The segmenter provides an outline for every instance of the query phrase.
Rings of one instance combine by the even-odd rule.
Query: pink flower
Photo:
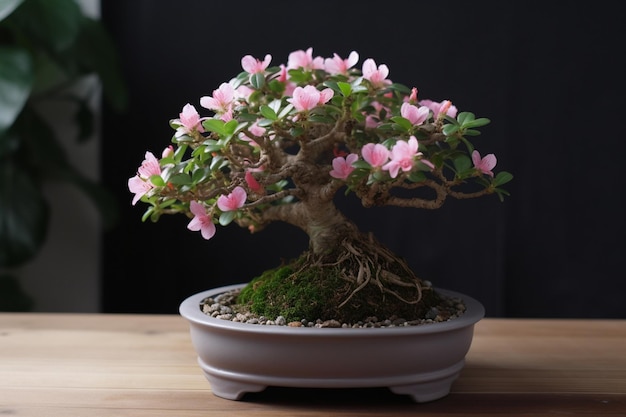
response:
[[[215,225],[212,220],[207,214],[204,206],[196,201],[190,201],[190,212],[195,215],[188,224],[187,228],[192,231],[200,231],[203,238],[207,240],[213,237],[216,231]]]
[[[162,152],[162,158],[166,158],[172,156],[174,153],[174,149],[172,145],[168,145]]]
[[[371,114],[364,112],[366,117],[365,126],[368,128],[376,128],[382,121],[380,116],[382,111],[389,113],[389,109],[377,101],[371,102],[371,106],[374,108],[375,112]]]
[[[387,162],[389,158],[390,152],[384,145],[380,144],[369,143],[364,145],[361,151],[364,160],[369,163],[373,167],[380,167]]]
[[[293,94],[294,89],[296,88],[296,84],[288,80],[288,71],[287,67],[283,64],[280,64],[280,70],[278,74],[277,80],[284,83],[285,87],[284,96],[292,96]]]
[[[428,119],[430,112],[429,108],[425,106],[418,107],[407,102],[402,104],[400,112],[401,112],[401,116],[408,120],[413,125],[420,125]]]
[[[158,159],[151,152],[147,151],[145,154],[145,158],[141,165],[138,169],[138,173],[141,178],[146,179],[150,178],[153,175],[161,175],[161,170]]]
[[[389,70],[386,65],[382,64],[377,67],[375,61],[370,58],[365,60],[363,64],[362,69],[363,78],[369,80],[372,85],[377,88],[380,88],[391,83],[392,82],[386,78],[389,74]]]
[[[422,152],[418,152],[418,140],[412,135],[408,141],[398,140],[391,150],[391,161],[384,165],[381,169],[388,170],[391,178],[396,178],[400,169],[405,172],[410,171],[413,167],[414,160],[417,156],[421,156]]]
[[[250,74],[263,73],[268,66],[271,61],[272,57],[271,55],[267,54],[264,59],[264,62],[257,59],[250,55],[244,56],[241,60],[241,64],[243,69]]]
[[[408,101],[412,103],[416,102],[417,100],[417,95],[418,91],[416,87],[413,87],[411,90],[410,97],[409,95]]]
[[[321,105],[327,103],[334,95],[334,91],[330,88],[326,88],[320,91],[320,98],[318,102]]]
[[[313,49],[309,47],[306,51],[302,50],[295,51],[290,53],[288,57],[287,69],[297,69],[301,68],[306,71],[310,71],[316,69],[323,69],[324,65],[324,59],[321,57],[315,57],[314,59],[312,55]]]
[[[352,51],[347,59],[342,59],[338,54],[334,53],[332,58],[325,58],[324,64],[325,70],[331,74],[340,74],[347,75],[349,69],[353,67],[358,62],[359,56],[356,51]]]
[[[212,110],[219,114],[226,113],[231,110],[231,108],[235,95],[235,90],[229,83],[222,83],[219,88],[213,91],[213,96],[205,96],[200,98],[200,105],[205,108]]]
[[[235,91],[235,98],[240,98],[247,101],[250,96],[254,91],[253,89],[248,86],[244,85],[240,85]]]
[[[370,115],[366,115],[365,123],[365,127],[369,129],[373,129],[378,127],[378,126],[381,122],[379,121],[377,117]]]
[[[220,115],[219,119],[225,122],[227,122],[233,119],[233,110],[234,109],[230,108],[228,110]]]
[[[320,92],[317,88],[311,85],[308,85],[304,87],[297,87],[294,89],[292,98],[287,99],[294,107],[298,111],[308,111],[320,104],[323,104],[330,100],[334,94],[332,89],[328,88],[325,89]]]
[[[191,134],[195,131],[204,132],[201,122],[202,120],[199,115],[194,106],[188,103],[184,106],[182,111],[179,115],[179,119],[181,126],[176,129],[175,137],[179,137],[187,134]]]
[[[245,180],[249,188],[254,192],[258,194],[264,194],[265,192],[264,188],[256,179],[253,175],[249,169],[245,173]]]
[[[140,200],[142,196],[148,193],[155,186],[151,182],[141,178],[138,175],[128,179],[128,187],[130,191],[135,194],[132,201],[132,205],[134,205]]]
[[[222,195],[218,198],[217,203],[218,208],[223,211],[232,211],[241,208],[244,204],[247,198],[247,193],[242,187],[238,186],[228,195]]]
[[[446,100],[439,103],[434,101],[425,99],[420,101],[419,104],[422,106],[426,106],[433,112],[433,116],[436,120],[443,108],[445,112],[444,114],[454,118],[457,114],[457,108],[453,105],[452,105],[450,101]]]
[[[128,186],[130,191],[135,194],[131,204],[134,205],[140,200],[142,196],[148,193],[155,186],[149,180],[152,175],[161,175],[161,168],[158,159],[149,151],[145,153],[145,158],[140,167],[138,168],[137,175],[128,180]]]
[[[278,74],[277,80],[281,82],[286,83],[288,79],[288,72],[287,68],[284,64],[280,64],[280,70]]]
[[[494,176],[492,169],[496,166],[497,160],[494,154],[489,154],[482,158],[480,154],[476,149],[472,153],[472,160],[475,168],[484,174],[488,175],[492,177]]]
[[[356,169],[351,165],[358,160],[358,155],[352,153],[345,157],[337,157],[333,159],[332,164],[333,168],[329,174],[333,177],[339,179],[346,180],[347,177]]]

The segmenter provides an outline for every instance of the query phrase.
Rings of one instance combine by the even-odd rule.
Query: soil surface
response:
[[[288,322],[283,316],[271,317],[259,316],[249,311],[247,307],[236,302],[240,290],[235,290],[202,300],[200,307],[205,314],[220,319],[259,325],[272,325],[298,327],[332,328],[391,327],[410,326],[449,321],[462,315],[466,308],[462,300],[458,298],[441,295],[441,302],[436,306],[430,308],[422,318],[410,320],[396,316],[384,317],[366,317],[353,323],[346,323],[336,320],[306,319]]]

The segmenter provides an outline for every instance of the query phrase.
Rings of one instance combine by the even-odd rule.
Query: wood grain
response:
[[[34,314],[0,313],[0,415],[68,417],[133,416],[169,417],[216,416],[242,417],[311,416],[381,416],[398,415],[469,416],[502,415],[513,416],[574,415],[597,416],[601,415],[626,416],[626,320],[520,319],[485,319],[477,324],[474,339],[465,368],[449,396],[431,403],[415,404],[408,397],[391,394],[387,389],[302,389],[271,387],[261,393],[247,394],[242,401],[230,401],[214,396],[196,361],[186,322],[177,315]]]

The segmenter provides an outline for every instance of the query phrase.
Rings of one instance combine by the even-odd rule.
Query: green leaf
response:
[[[486,118],[480,118],[464,123],[462,123],[462,127],[465,128],[475,128],[484,126],[490,123],[490,119]]]
[[[292,135],[295,139],[296,138],[300,136],[304,133],[304,128],[302,127],[293,127],[290,131],[291,137]]]
[[[236,211],[226,211],[221,214],[219,218],[219,224],[223,226],[230,224],[235,217],[236,215]]]
[[[209,131],[214,132],[220,135],[224,136],[228,134],[224,126],[225,122],[219,119],[211,118],[203,121],[202,124],[205,129]]]
[[[222,146],[215,142],[215,144],[205,146],[204,148],[204,152],[206,153],[219,152],[222,150]]]
[[[398,83],[394,83],[389,87],[392,89],[400,92],[404,94],[409,94],[411,91],[411,89],[406,86],[406,85]]]
[[[253,87],[258,90],[262,89],[265,84],[265,79],[264,74],[260,73],[257,73],[250,75],[250,82]]]
[[[503,202],[505,196],[510,196],[510,193],[505,190],[498,188],[497,187],[494,191],[496,192],[500,201]]]
[[[278,95],[282,95],[285,89],[285,84],[275,79],[272,79],[268,84],[269,87],[271,91],[278,94]]]
[[[213,158],[212,159],[210,165],[210,170],[212,171],[220,169],[226,162],[223,156],[219,155],[218,155]]]
[[[477,136],[481,134],[481,132],[477,130],[472,129],[468,129],[463,132],[463,134],[466,136]]]
[[[309,121],[317,123],[321,123],[330,124],[334,123],[334,119],[330,117],[323,115],[319,115],[313,114],[309,116]]]
[[[0,140],[15,121],[27,101],[32,89],[34,81],[33,65],[30,54],[24,49],[8,47],[0,47],[0,90],[3,94],[0,94],[0,126]]]
[[[306,72],[305,73],[303,69],[289,69],[288,72],[290,81],[294,82],[295,84],[306,83],[311,79],[311,74]]]
[[[160,175],[152,175],[150,178],[150,182],[154,185],[158,187],[161,187],[166,185],[165,181],[163,179]]]
[[[0,0],[0,21],[4,20],[4,19],[12,13],[18,6],[22,4],[24,0]]]
[[[76,41],[80,28],[80,23],[83,17],[81,9],[75,0],[27,0],[8,17],[20,30],[22,34],[51,52],[59,53],[68,49]]]
[[[474,120],[475,119],[475,115],[473,113],[469,112],[462,112],[458,114],[457,119],[458,123],[462,126],[465,126],[465,124]]]
[[[238,125],[239,127],[239,123],[237,120],[233,119],[224,124],[224,129],[227,135],[233,135],[237,129]]]
[[[100,21],[85,17],[80,20],[80,31],[73,50],[74,55],[85,72],[93,72],[98,76],[102,84],[103,97],[114,110],[120,112],[128,108],[128,93],[125,80],[122,73],[116,46]]]
[[[153,215],[155,211],[154,207],[150,206],[142,216],[141,221],[144,222],[151,218],[153,218]]]
[[[358,93],[367,92],[368,90],[368,88],[360,83],[362,80],[362,78],[360,78],[358,79],[359,83],[353,82],[352,85],[352,93]]]
[[[269,107],[276,113],[278,113],[280,110],[282,103],[282,101],[277,99],[275,100],[274,100],[269,103]]]
[[[339,87],[337,82],[336,81],[328,80],[322,83],[323,86],[331,88],[334,92],[339,93],[341,93],[341,89]]]
[[[354,169],[349,175],[346,181],[352,184],[356,184],[362,179],[369,175],[369,169]]]
[[[455,134],[459,129],[459,125],[453,124],[447,124],[443,126],[442,132],[447,136],[451,136]]]
[[[270,127],[273,123],[273,121],[269,119],[264,118],[257,121],[257,125],[261,127]]]
[[[279,112],[281,113],[278,113],[278,118],[281,119],[287,115],[289,114],[289,113],[293,108],[293,104],[289,104],[285,106],[286,107]]]
[[[511,173],[504,171],[503,171],[496,174],[493,184],[497,187],[509,182],[513,179],[513,175]]]
[[[261,105],[259,109],[262,115],[266,118],[274,121],[278,119],[276,112],[273,109],[266,105]]]
[[[412,126],[411,122],[407,119],[401,116],[395,116],[390,119],[399,127],[400,127],[400,131],[408,132],[412,127]]]
[[[192,173],[192,182],[193,184],[197,184],[201,182],[205,179],[206,179],[209,174],[208,170],[204,169],[198,169]]]
[[[192,184],[192,182],[191,178],[188,174],[182,173],[178,173],[169,178],[169,182],[173,183],[172,184],[181,186],[182,185],[188,185]]]
[[[18,164],[14,164],[11,160],[4,160],[0,165],[0,267],[15,267],[25,263],[36,256],[44,242],[48,227],[50,212],[48,205],[44,199],[42,193],[37,184],[32,172],[21,168]]]
[[[412,171],[408,176],[409,181],[414,182],[421,182],[427,179],[423,171]]]
[[[356,160],[352,165],[353,167],[361,169],[371,170],[372,168],[372,166],[367,162],[363,160]]]
[[[352,87],[349,83],[343,82],[338,82],[337,84],[341,91],[341,94],[345,97],[349,97],[352,93]]]
[[[453,161],[454,166],[457,173],[457,174],[461,175],[467,171],[471,170],[472,166],[472,163],[470,158],[466,155],[462,154],[462,155],[457,156]]]

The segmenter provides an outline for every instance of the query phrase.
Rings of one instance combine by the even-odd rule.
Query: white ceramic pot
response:
[[[467,308],[463,315],[450,321],[414,326],[379,328],[319,328],[248,324],[213,318],[203,313],[200,307],[202,300],[244,286],[240,284],[217,288],[192,295],[181,303],[179,313],[189,321],[192,342],[198,354],[198,361],[216,396],[238,401],[246,392],[259,392],[270,386],[287,387],[344,388],[373,387],[388,387],[393,393],[409,395],[417,402],[428,402],[448,395],[452,383],[460,374],[473,337],[474,324],[484,317],[484,307],[479,301],[462,294],[437,288],[441,294],[462,298]]]

